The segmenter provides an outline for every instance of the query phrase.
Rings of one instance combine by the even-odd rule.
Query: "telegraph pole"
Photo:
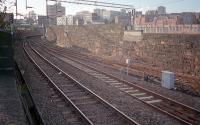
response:
[[[48,20],[48,7],[47,9],[48,0],[46,0],[46,14]]]
[[[49,21],[48,12],[48,0],[46,0],[46,19],[45,23],[47,23],[48,23],[49,26]],[[47,28],[47,24],[45,26],[43,23],[43,37],[45,38],[46,37],[45,34],[47,30],[46,26]],[[44,24],[44,21],[43,22]]]
[[[49,26],[49,21],[48,8],[48,0],[46,0],[46,21],[48,24]]]
[[[27,0],[25,1],[26,3],[26,10],[27,8]]]
[[[16,20],[17,18],[18,13],[17,10],[17,0],[15,0],[16,12]]]
[[[135,9],[132,9],[131,12],[131,23],[132,27],[131,25],[133,31],[135,28],[134,29],[135,21]]]

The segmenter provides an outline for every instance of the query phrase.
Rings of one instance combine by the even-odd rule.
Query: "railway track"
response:
[[[51,101],[56,103],[58,109],[63,110],[64,110],[63,115],[68,119],[67,123],[74,124],[84,124],[93,125],[91,121],[87,119],[87,117],[82,114],[79,110],[63,92],[56,84],[48,75],[38,63],[34,57],[32,56],[36,56],[38,55],[34,55],[33,51],[30,51],[30,48],[28,48],[28,45],[24,45],[24,49],[26,53],[27,54],[29,59],[33,62],[34,66],[40,71],[42,78],[40,79],[41,83],[47,85],[46,88],[49,88],[48,93],[52,94],[50,95]],[[50,87],[48,85],[49,83]],[[39,85],[38,87],[40,87]],[[49,115],[51,115],[50,113]]]
[[[59,92],[59,95],[63,95],[61,96],[64,97],[65,101],[71,104],[73,108],[74,108],[85,123],[95,125],[138,125],[140,124],[130,118],[120,111],[107,102],[87,88],[77,81],[72,77],[66,73],[61,69],[57,66],[52,63],[30,46],[27,44],[24,48],[27,53],[31,59],[38,68],[51,83],[54,87],[55,90]],[[61,106],[63,106],[62,103]]]
[[[131,75],[139,78],[143,78],[144,76],[144,74],[148,74],[154,82],[157,82],[161,80],[161,74],[160,76],[161,69],[157,69],[149,68],[139,65],[133,65],[135,66],[131,66],[129,70],[130,70],[129,73]],[[186,85],[192,86],[193,88],[198,88],[198,82],[200,79],[197,77],[186,75],[179,73],[177,73],[176,76],[176,82],[177,86]],[[109,65],[114,69],[119,69],[119,67],[126,67],[126,65],[125,64],[117,63],[118,62],[111,63],[110,61],[100,60],[95,58],[95,59],[87,55],[81,54],[82,55],[78,57],[77,55],[80,55],[80,53],[64,50],[66,51],[72,54],[70,55],[76,58],[78,58],[77,57],[82,59],[82,60],[90,58],[90,59],[94,61],[103,63],[107,65],[107,66]],[[56,48],[50,48],[53,49],[56,51],[65,52]],[[43,42],[45,48],[49,49],[49,47],[46,47],[47,43]],[[191,84],[192,82],[192,85]]]
[[[133,83],[131,83],[125,80],[120,79],[115,76],[108,73],[100,70],[90,65],[90,66],[80,61],[81,58],[77,59],[79,58],[73,59],[75,58],[70,57],[70,54],[67,56],[62,53],[57,52],[56,54],[50,53],[47,50],[46,52],[57,58],[58,56],[66,58],[64,60],[64,61],[73,66],[81,70],[94,77],[106,82],[114,87],[127,94],[156,109],[178,120],[183,123],[190,125],[200,125],[200,111],[184,104],[166,97],[157,93],[154,92],[146,89]],[[51,51],[55,53],[54,49]]]

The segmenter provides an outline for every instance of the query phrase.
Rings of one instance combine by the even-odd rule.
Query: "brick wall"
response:
[[[143,30],[144,33],[167,33],[171,34],[173,33],[177,33],[184,34],[182,33],[191,34],[200,34],[200,25],[165,25],[161,26],[155,25],[136,25],[135,28],[135,30]]]

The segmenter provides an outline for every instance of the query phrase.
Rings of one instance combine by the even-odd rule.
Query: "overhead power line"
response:
[[[95,1],[85,0],[78,0],[74,1],[64,0],[59,0],[59,2],[67,3],[76,4],[88,5],[95,6],[107,7],[123,9],[134,9],[133,6],[129,5],[119,4],[112,3],[102,2]],[[56,1],[54,0],[49,0],[52,1]]]
[[[132,5],[120,4],[115,3],[103,2],[99,1],[85,0],[74,0],[77,1],[81,1],[94,3],[107,4],[113,5],[117,5],[127,7],[131,7],[129,8],[133,7],[132,8],[134,7]]]

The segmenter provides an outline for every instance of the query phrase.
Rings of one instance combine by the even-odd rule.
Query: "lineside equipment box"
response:
[[[172,72],[168,71],[162,71],[162,83],[161,81],[162,87],[169,89],[170,89],[174,88],[175,76],[176,75]]]

